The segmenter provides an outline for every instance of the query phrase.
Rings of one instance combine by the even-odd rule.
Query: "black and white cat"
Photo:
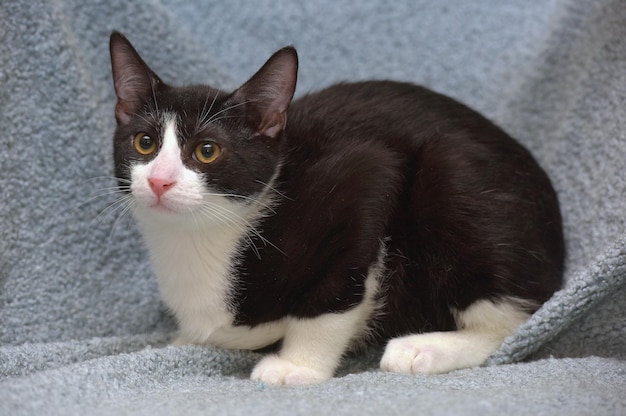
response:
[[[411,84],[383,81],[339,84],[292,102],[297,76],[297,54],[291,46],[277,51],[249,81],[232,93],[201,85],[174,88],[162,82],[120,33],[112,33],[110,45],[114,83],[117,96],[114,148],[115,170],[148,247],[162,297],[181,327],[177,343],[208,343],[227,348],[258,349],[281,341],[278,353],[264,357],[252,371],[252,379],[279,384],[317,383],[331,378],[345,352],[360,341],[388,343],[381,362],[382,370],[405,373],[440,373],[483,364],[490,354],[561,286],[564,249],[558,200],[548,178],[526,149],[480,115],[452,99]]]

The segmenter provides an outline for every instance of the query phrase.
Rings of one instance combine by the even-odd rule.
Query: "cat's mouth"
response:
[[[178,211],[173,208],[169,207],[164,203],[162,201],[158,201],[153,204],[149,206],[150,209],[156,212],[168,215],[176,215],[180,214]]]
[[[155,192],[154,187],[144,186],[140,180],[138,180],[132,190],[134,197],[144,212],[157,215],[161,217],[165,216],[171,218],[176,216],[180,216],[196,208],[196,203],[195,199],[190,199],[185,193],[173,186],[167,189],[167,192]]]
[[[171,218],[176,216],[180,216],[185,213],[190,211],[192,208],[179,201],[175,198],[159,197],[152,194],[152,197],[143,199],[143,201],[139,201],[146,211],[157,215],[161,217],[165,216]]]

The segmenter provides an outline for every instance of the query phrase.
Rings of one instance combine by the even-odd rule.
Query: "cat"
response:
[[[115,172],[148,248],[162,298],[179,323],[178,344],[211,344],[219,347],[257,350],[277,343],[279,352],[265,355],[253,369],[251,379],[274,384],[310,384],[331,379],[347,350],[366,342],[386,345],[380,366],[385,372],[435,374],[480,365],[561,286],[565,250],[558,199],[549,179],[529,151],[481,115],[453,99],[413,84],[388,81],[341,83],[293,101],[299,63],[294,47],[281,48],[242,86],[231,93],[203,85],[176,87],[167,85],[149,68],[123,34],[113,32],[109,41],[116,96],[114,146]]]

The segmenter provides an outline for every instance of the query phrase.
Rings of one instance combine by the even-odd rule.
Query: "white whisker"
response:
[[[106,180],[113,181],[122,182],[130,184],[131,182],[129,179],[121,178],[113,176],[95,176],[97,177],[92,177],[85,180],[85,182],[90,182],[96,180]]]
[[[210,124],[215,121],[218,115],[230,110],[247,104],[251,102],[252,101],[243,101],[245,102],[235,104],[225,108],[217,112],[207,119],[207,120],[203,121],[199,129],[201,130],[205,128]]]
[[[97,191],[89,196],[86,200],[77,204],[71,209],[74,211],[78,210],[98,199],[111,195],[119,194],[119,189],[116,188],[115,190],[111,189],[112,190],[103,190]]]
[[[213,119],[210,120],[210,123],[202,125],[205,127],[209,124],[212,123],[214,123],[221,120],[227,119],[242,118],[246,116],[240,115],[234,115],[228,116],[230,115],[227,115],[223,116]]]
[[[246,228],[239,224],[236,218],[234,218],[228,213],[232,214],[231,212],[215,204],[203,205],[201,211],[209,218],[213,220],[219,220],[220,223],[234,231],[243,233],[245,239],[250,247],[254,252],[256,256],[260,259],[260,254],[255,244],[248,234]]]
[[[135,203],[135,202],[134,198],[131,198],[124,201],[125,205],[126,205],[118,215],[113,224],[113,225],[109,234],[109,242],[112,241],[114,235],[117,228],[117,226],[120,221],[130,210],[134,209]]]
[[[283,198],[288,200],[293,201],[293,198],[291,198],[284,194],[284,193],[280,191],[276,188],[271,185],[260,180],[256,180],[256,182],[264,186],[273,191],[277,194]]]
[[[131,194],[126,194],[119,198],[114,201],[108,205],[94,218],[93,222],[98,222],[100,225],[116,211],[122,207],[125,209],[127,205],[133,204],[134,198]]]
[[[73,211],[81,209],[96,200],[111,195],[117,195],[121,192],[130,191],[130,185],[131,181],[126,179],[109,176],[101,176],[97,177],[93,177],[85,180],[86,183],[103,180],[110,182],[115,181],[119,184],[108,186],[96,189],[89,194],[86,199],[81,202],[77,203],[74,207],[70,208]],[[118,183],[125,183],[122,185]]]
[[[152,93],[155,109],[155,110],[158,115],[159,111],[156,95],[156,92],[154,86],[154,82],[150,81]]]
[[[238,225],[241,231],[249,231],[261,241],[264,245],[268,245],[272,247],[284,255],[285,253],[281,250],[275,245],[264,237],[257,228],[252,225],[247,219],[228,209],[218,204],[213,203],[209,202],[205,202],[204,208],[210,206],[214,209],[220,210],[220,214],[227,217],[233,222],[238,223],[240,222],[244,224],[244,226]]]
[[[137,115],[149,125],[156,125],[157,123],[154,119],[152,120],[148,118],[148,115],[151,116],[149,117],[157,118],[151,113],[153,112],[151,112],[147,115],[145,116],[139,113]]]
[[[230,193],[220,193],[206,192],[202,194],[205,196],[229,197],[241,199],[250,201],[255,204],[263,207],[275,214],[277,212],[268,204],[263,202],[258,199],[251,197],[243,195]]]
[[[196,227],[197,231],[200,231],[201,229],[200,225],[197,218],[196,213],[192,208],[189,208],[188,210],[189,216],[190,214],[192,218]]]
[[[210,105],[208,109],[206,109],[206,105],[208,101],[209,95],[207,94],[205,102],[203,106],[203,108],[196,122],[196,131],[200,130],[200,125],[206,126],[205,122],[205,118],[209,115],[215,103],[220,91],[216,89],[216,92]]]

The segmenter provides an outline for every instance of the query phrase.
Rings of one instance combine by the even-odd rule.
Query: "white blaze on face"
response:
[[[166,114],[164,118],[164,133],[161,146],[155,158],[147,164],[136,163],[131,169],[131,178],[132,182],[131,189],[141,208],[151,208],[155,211],[174,213],[186,213],[192,211],[201,205],[204,192],[201,175],[189,169],[183,164],[179,139],[177,135],[176,120],[175,116]]]
[[[166,127],[161,148],[157,156],[151,163],[147,179],[150,187],[158,199],[166,192],[174,188],[183,174],[185,168],[181,160],[181,151],[178,142],[178,138],[176,134],[176,127],[175,118],[169,117],[166,121]]]

